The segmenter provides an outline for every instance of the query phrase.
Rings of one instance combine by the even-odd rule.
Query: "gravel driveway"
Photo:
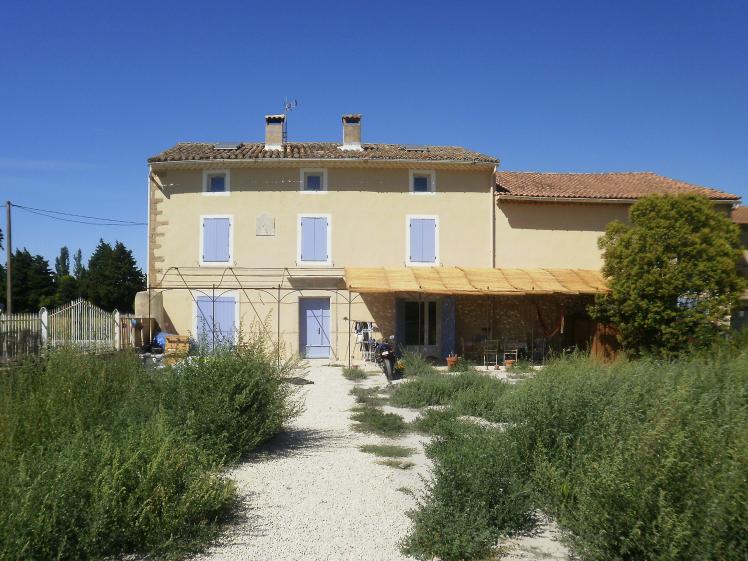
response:
[[[244,518],[231,527],[219,543],[198,559],[264,561],[319,561],[328,560],[385,561],[411,559],[399,551],[398,543],[407,533],[410,521],[405,513],[415,507],[415,499],[405,490],[418,491],[422,485],[420,476],[428,473],[427,461],[422,450],[423,437],[414,434],[388,441],[412,447],[418,451],[409,458],[415,465],[407,470],[380,465],[377,458],[358,449],[361,444],[382,443],[388,439],[353,432],[349,415],[355,401],[349,393],[354,383],[343,378],[340,368],[316,366],[310,369],[308,379],[316,383],[300,387],[300,396],[305,401],[305,410],[287,432],[230,474],[237,482],[241,496],[245,497],[247,504]],[[384,383],[383,375],[361,382],[366,387]],[[409,421],[416,412],[398,410]]]

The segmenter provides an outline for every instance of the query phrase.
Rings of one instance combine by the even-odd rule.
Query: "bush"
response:
[[[402,361],[404,369],[404,375],[407,377],[416,377],[424,375],[433,374],[439,371],[427,361],[419,354],[410,352],[405,352],[402,357]]]
[[[557,359],[532,378],[502,393],[494,410],[503,412],[509,422],[504,432],[490,431],[448,422],[448,413],[429,412],[431,428],[440,436],[427,451],[435,464],[435,478],[415,518],[416,524],[407,544],[408,550],[423,557],[436,554],[446,559],[475,559],[487,554],[486,548],[498,535],[523,528],[526,520],[521,511],[546,510],[570,533],[572,546],[583,559],[654,561],[694,559],[736,561],[748,558],[748,513],[745,508],[748,498],[748,345],[742,340],[742,347],[732,343],[671,363],[653,360],[619,361],[608,368],[584,358]],[[499,507],[500,517],[492,516],[501,489],[516,492],[518,509],[513,512]]]
[[[234,485],[220,474],[223,465],[272,435],[297,409],[272,360],[268,361],[263,350],[251,347],[239,354],[197,359],[192,364],[148,372],[133,354],[123,353],[93,356],[65,349],[9,367],[0,378],[0,508],[0,559],[77,559],[111,557],[129,553],[171,555],[194,549],[216,535],[220,524],[235,505]]]
[[[389,398],[381,395],[380,394],[381,387],[366,388],[358,387],[353,387],[350,392],[355,398],[356,403],[359,404],[373,406],[379,406],[385,404]]]
[[[357,367],[353,367],[349,368],[345,366],[342,370],[342,373],[345,378],[352,381],[358,381],[366,379],[367,375],[364,371]]]
[[[426,454],[434,461],[433,479],[427,486],[425,499],[420,502],[418,510],[411,515],[414,523],[413,530],[404,543],[405,552],[423,559],[430,559],[435,556],[446,561],[454,561],[487,557],[501,535],[529,527],[532,522],[530,492],[519,451],[501,432],[487,430],[464,423],[453,423],[426,447]]]
[[[418,408],[431,405],[451,405],[456,413],[463,415],[481,416],[492,422],[504,421],[506,416],[499,400],[509,387],[507,383],[488,375],[473,370],[452,375],[437,373],[424,375],[399,385],[393,392],[391,399],[393,405],[404,407],[414,407]]]
[[[401,458],[410,456],[413,452],[413,449],[401,446],[386,444],[376,444],[372,445],[361,445],[360,450],[364,452],[373,454],[380,457]]]
[[[361,406],[350,418],[357,423],[353,428],[360,432],[365,432],[378,434],[384,436],[399,436],[407,431],[407,425],[401,416],[391,413],[386,413],[376,408],[368,406]]]

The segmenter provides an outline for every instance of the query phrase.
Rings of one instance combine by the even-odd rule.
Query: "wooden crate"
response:
[[[186,355],[189,351],[189,336],[179,335],[167,335],[166,337],[165,354],[172,355]]]

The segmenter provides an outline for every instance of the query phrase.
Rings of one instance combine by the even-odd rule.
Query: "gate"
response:
[[[42,345],[41,320],[39,314],[31,313],[23,313],[7,315],[0,313],[0,362],[6,362],[21,355],[38,353]]]
[[[88,351],[112,350],[119,347],[118,312],[108,312],[82,299],[78,299],[66,305],[48,312],[44,308],[40,314],[42,322],[42,336],[47,347],[52,348],[67,345],[75,346]]]

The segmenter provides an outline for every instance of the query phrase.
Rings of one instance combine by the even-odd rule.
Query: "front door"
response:
[[[300,316],[300,353],[307,358],[330,358],[330,298],[303,298],[299,300]]]

